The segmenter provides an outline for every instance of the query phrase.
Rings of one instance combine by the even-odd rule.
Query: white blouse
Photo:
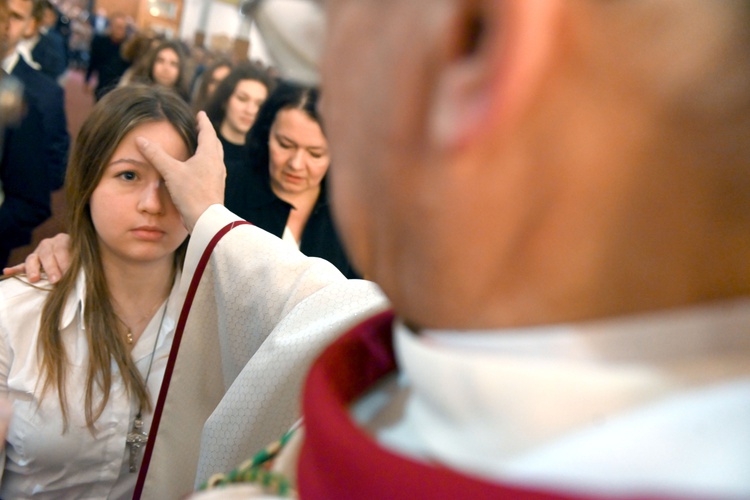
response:
[[[88,351],[83,322],[85,279],[81,272],[74,290],[67,299],[60,327],[70,364],[67,376],[68,430],[63,433],[61,412],[57,390],[50,390],[42,397],[42,382],[38,352],[38,333],[41,319],[40,313],[48,293],[14,278],[0,283],[0,395],[13,401],[13,414],[4,450],[0,498],[24,498],[32,496],[43,498],[131,498],[138,474],[129,472],[129,459],[126,438],[138,409],[137,401],[128,395],[114,363],[114,377],[109,400],[100,418],[95,422],[93,435],[86,426],[84,414]],[[160,307],[133,348],[132,355],[142,376],[146,376],[153,351],[155,355],[147,385],[153,403],[158,395],[165,369],[182,300],[178,296],[179,274],[168,301]],[[148,433],[151,423],[151,413],[144,410],[144,430]],[[36,286],[49,287],[48,282],[42,281]],[[140,467],[143,451],[142,447],[137,462]],[[161,322],[162,330],[157,339],[157,330]],[[168,311],[161,320],[166,306]]]

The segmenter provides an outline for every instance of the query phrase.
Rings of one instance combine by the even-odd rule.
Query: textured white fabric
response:
[[[276,237],[254,226],[240,225],[229,231],[213,251],[190,312],[144,492],[144,498],[178,498],[214,473],[230,470],[284,433],[300,415],[299,403],[302,381],[311,362],[324,346],[348,327],[387,307],[383,295],[374,284],[361,280],[347,280],[328,261],[307,257]],[[210,240],[225,226],[239,219],[222,207],[213,206],[199,219],[190,241],[184,274],[191,275]],[[200,387],[201,377],[207,377],[221,401],[206,422],[202,439],[193,422],[185,422],[181,416],[205,412],[205,387]],[[193,446],[200,441],[200,458]],[[190,351],[204,354],[186,356]]]
[[[470,473],[508,481],[607,494],[636,494],[643,491],[687,497],[750,498],[750,300],[744,299],[705,306],[583,324],[489,332],[446,332],[424,331],[417,335],[397,323],[395,345],[402,376],[400,388],[395,380],[366,397],[354,407],[354,415],[387,446],[415,457],[425,457]]]
[[[83,306],[85,297],[84,274],[80,273],[75,290],[67,299],[60,331],[70,360],[67,389],[67,400],[69,404],[69,430],[62,434],[62,417],[57,392],[50,390],[42,399],[40,381],[40,361],[37,356],[38,334],[42,307],[48,293],[14,279],[0,283],[0,393],[12,400],[14,413],[8,433],[0,497],[5,498],[24,498],[32,495],[36,498],[131,498],[137,475],[128,472],[128,454],[125,442],[137,410],[137,403],[127,395],[121,379],[116,370],[108,403],[95,425],[96,436],[87,429],[83,412],[88,351],[83,323]],[[171,293],[148,382],[152,403],[159,391],[173,337],[176,316],[182,302],[176,285]],[[132,355],[142,376],[146,375],[165,305],[161,305],[134,346]],[[144,412],[144,429],[148,433],[151,423],[151,414]],[[49,287],[48,282],[42,281],[36,286]]]

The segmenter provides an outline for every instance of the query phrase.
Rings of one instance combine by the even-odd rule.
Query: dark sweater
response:
[[[279,237],[283,235],[292,206],[275,195],[270,186],[268,167],[251,166],[250,158],[242,164],[235,164],[231,169],[227,163],[227,177],[225,197],[225,206],[237,215],[257,226]],[[319,257],[332,263],[348,278],[360,278],[352,267],[345,253],[336,231],[329,208],[325,178],[321,185],[321,192],[304,229],[300,243],[300,249],[306,256]]]
[[[99,100],[105,94],[116,86],[121,76],[129,66],[129,63],[123,59],[120,54],[120,49],[122,42],[115,42],[108,36],[96,35],[91,42],[90,60],[86,75],[86,80],[88,82],[93,73],[98,73],[98,83],[95,92],[96,99]]]

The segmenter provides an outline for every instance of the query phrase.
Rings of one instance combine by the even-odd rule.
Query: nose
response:
[[[138,204],[138,208],[140,211],[155,215],[162,214],[164,210],[168,194],[166,188],[162,179],[157,179],[147,183],[141,192]]]
[[[305,152],[302,148],[295,149],[290,158],[289,163],[290,167],[294,170],[300,170],[304,168],[306,159]]]

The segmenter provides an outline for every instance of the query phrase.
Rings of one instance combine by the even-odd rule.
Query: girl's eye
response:
[[[119,178],[120,176],[123,180],[130,181],[136,180],[137,176],[135,172],[131,171],[125,171],[118,174]]]

